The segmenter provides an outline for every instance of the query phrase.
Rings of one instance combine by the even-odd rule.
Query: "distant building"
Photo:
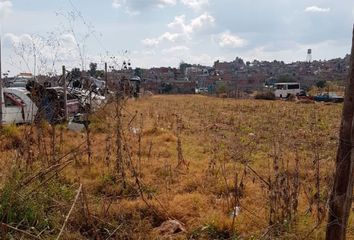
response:
[[[17,75],[17,78],[28,79],[32,79],[33,77],[32,73],[21,73]]]

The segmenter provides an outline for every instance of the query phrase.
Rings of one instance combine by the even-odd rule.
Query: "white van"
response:
[[[3,111],[2,116],[3,124],[33,123],[33,122],[37,113],[37,107],[30,97],[30,93],[24,88],[4,88],[2,93],[3,95],[2,109]]]
[[[289,96],[290,95],[297,95],[301,93],[300,85],[299,83],[291,82],[288,83],[275,83],[274,86],[274,91],[275,97],[280,98],[285,98]]]

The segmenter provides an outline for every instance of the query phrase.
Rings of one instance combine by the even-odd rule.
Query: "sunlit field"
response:
[[[170,95],[109,103],[91,117],[89,128],[80,132],[68,130],[66,124],[53,127],[45,123],[36,125],[6,126],[1,130],[0,211],[3,222],[12,227],[1,239],[55,239],[63,228],[61,239],[319,239],[324,239],[327,217],[327,205],[333,178],[342,104],[301,103],[282,101],[246,100],[224,99],[196,95],[174,96]],[[167,235],[158,227],[167,220],[176,220],[183,225],[182,231]],[[351,214],[347,239],[354,239],[353,214]]]

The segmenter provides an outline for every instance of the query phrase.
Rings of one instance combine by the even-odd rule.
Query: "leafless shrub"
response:
[[[115,169],[117,174],[120,178],[120,181],[122,181],[124,187],[126,185],[126,181],[125,164],[123,152],[124,151],[123,147],[123,132],[122,134],[123,129],[122,116],[122,111],[124,99],[124,96],[122,96],[118,93],[116,93],[115,100],[115,118],[116,124],[115,128],[116,140],[116,154]]]
[[[189,167],[189,163],[184,159],[182,146],[181,135],[182,130],[183,126],[181,117],[177,115],[176,118],[176,128],[177,146],[177,161],[178,159],[177,167],[175,168],[180,169],[183,167],[185,167],[187,171]]]
[[[105,143],[105,158],[104,158],[106,166],[109,170],[109,168],[111,164],[112,148],[112,136],[111,132],[109,132],[106,134]],[[108,125],[108,129],[111,129],[110,124]]]

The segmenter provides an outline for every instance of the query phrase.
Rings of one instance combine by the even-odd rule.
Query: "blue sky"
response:
[[[0,0],[1,29],[3,41],[3,69],[11,71],[10,75],[20,72],[48,73],[57,71],[62,64],[70,68],[76,66],[86,69],[90,61],[98,62],[102,66],[103,61],[108,61],[110,65],[118,66],[123,60],[130,60],[133,67],[176,66],[182,61],[210,65],[217,60],[233,60],[238,56],[248,60],[281,60],[288,62],[306,59],[306,49],[313,49],[313,59],[328,59],[343,56],[350,51],[351,37],[354,15],[354,1],[346,0],[337,1],[323,0],[156,0],[13,0]]]

